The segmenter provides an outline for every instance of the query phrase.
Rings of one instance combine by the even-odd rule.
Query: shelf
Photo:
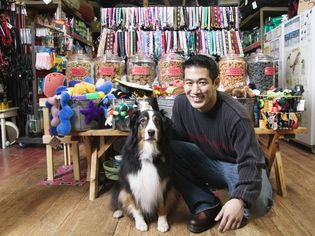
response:
[[[78,34],[74,32],[72,32],[73,38],[87,45],[92,47],[93,45],[93,43],[87,40]]]
[[[79,12],[75,11],[75,12],[67,7],[64,3],[62,6],[62,9],[67,15],[74,16],[80,19],[81,20],[89,27],[91,26],[91,24],[85,20]]]
[[[50,29],[56,32],[63,33],[64,33],[64,31],[54,27],[50,25],[40,24],[41,23],[36,23],[36,27],[37,26]]]
[[[252,51],[256,49],[261,47],[261,43],[260,42],[256,42],[248,46],[243,49],[244,53],[247,53]]]
[[[250,30],[257,26],[261,27],[264,23],[266,18],[267,19],[269,17],[273,17],[281,15],[281,13],[287,13],[288,9],[288,7],[263,7],[253,14],[249,15],[248,17],[241,21],[240,28],[242,30]]]
[[[61,1],[59,0],[53,0],[51,3],[47,4],[46,4],[42,1],[26,1],[24,2],[26,7],[29,8],[35,9],[41,11],[50,11],[55,10],[57,9],[59,4],[61,4]]]

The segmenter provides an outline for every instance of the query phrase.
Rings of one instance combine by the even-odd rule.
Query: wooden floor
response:
[[[119,220],[113,220],[109,206],[109,193],[104,193],[94,201],[88,201],[88,183],[82,187],[64,186],[56,186],[44,187],[36,184],[46,176],[45,147],[30,147],[23,149],[16,147],[11,147],[0,151],[0,235],[45,235],[86,235],[90,236],[101,235],[115,235],[120,236],[133,235],[174,235],[178,236],[193,235],[185,228],[188,215],[185,204],[181,201],[178,208],[170,218],[171,228],[169,232],[162,234],[156,230],[156,224],[152,223],[149,227],[149,232],[141,233],[135,230],[133,222],[125,217]],[[315,235],[315,155],[297,146],[281,141],[280,145],[287,183],[288,197],[283,198],[274,193],[274,207],[265,217],[255,220],[251,220],[245,228],[226,233],[225,235],[298,235]],[[220,235],[215,227],[201,235]],[[58,162],[62,163],[63,151],[58,151]],[[275,190],[275,178],[271,172],[271,181]],[[222,200],[226,192],[220,192]]]

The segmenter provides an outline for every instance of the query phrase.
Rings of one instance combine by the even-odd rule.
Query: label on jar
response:
[[[85,69],[81,67],[76,67],[78,68],[71,68],[70,71],[70,76],[85,76],[86,72],[85,74]]]
[[[132,69],[132,74],[135,75],[148,75],[149,73],[148,67],[144,66],[134,66]]]
[[[274,68],[269,66],[270,67],[265,67],[264,72],[265,75],[274,75]]]
[[[104,67],[100,67],[99,70],[99,74],[102,75],[114,75],[114,67],[102,66]]]
[[[238,76],[242,74],[241,68],[228,68],[226,71],[226,75],[229,76]]]
[[[166,71],[166,75],[171,76],[180,76],[181,72],[181,68],[177,67],[169,67],[171,68],[167,68]]]

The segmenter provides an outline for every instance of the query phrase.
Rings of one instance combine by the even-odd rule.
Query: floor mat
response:
[[[74,180],[73,170],[73,166],[71,165],[62,165],[64,166],[59,166],[55,171],[54,180],[47,180],[47,178],[46,178],[38,183],[38,185],[45,186],[56,186],[63,185],[80,186],[84,185],[84,184],[86,181],[87,170],[85,169],[81,169],[80,174],[80,180]]]

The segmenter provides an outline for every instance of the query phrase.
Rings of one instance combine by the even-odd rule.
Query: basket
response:
[[[243,105],[246,110],[248,114],[248,115],[253,123],[255,125],[256,125],[255,123],[254,108],[255,100],[257,99],[253,98],[237,98],[237,102],[238,101]]]
[[[112,180],[117,181],[119,176],[119,168],[116,168],[115,166],[115,162],[112,160],[108,160],[104,162],[103,161],[103,166],[105,173],[106,178]]]
[[[172,110],[174,103],[174,99],[167,99],[163,98],[159,98],[157,99],[160,111],[162,108],[165,112],[166,110],[166,116],[170,118],[172,117]]]
[[[102,117],[100,113],[100,119],[99,121],[93,120],[89,123],[87,125],[85,122],[85,117],[84,115],[80,113],[80,110],[84,109],[89,105],[87,104],[91,101],[94,103],[94,106],[98,106],[101,100],[97,99],[95,100],[70,100],[69,104],[74,113],[74,114],[71,118],[71,123],[72,131],[84,131],[88,130],[101,128],[101,126]]]

